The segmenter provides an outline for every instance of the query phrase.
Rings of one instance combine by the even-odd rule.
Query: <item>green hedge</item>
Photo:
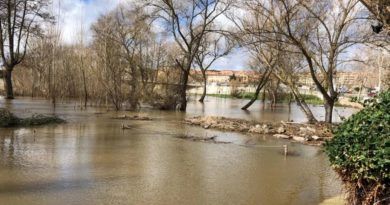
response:
[[[351,204],[373,204],[371,203],[384,204],[390,202],[390,194],[389,190],[390,182],[390,92],[388,91],[381,94],[375,99],[366,108],[355,114],[338,127],[334,133],[334,138],[325,144],[325,150],[333,167],[339,174],[350,192],[348,199]]]

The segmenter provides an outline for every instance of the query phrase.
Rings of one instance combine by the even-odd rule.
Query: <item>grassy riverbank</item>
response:
[[[255,94],[256,93],[241,93],[236,96],[235,96],[228,94],[208,94],[208,96],[216,97],[220,98],[224,98],[243,99],[252,99]],[[308,104],[317,105],[323,105],[324,103],[324,101],[320,98],[318,96],[306,94],[304,94],[302,95],[304,99]],[[291,101],[294,102],[294,99],[290,96],[287,94],[279,94],[277,98],[277,102],[280,103]],[[258,96],[257,98],[258,100],[262,100],[263,98],[262,96]],[[270,99],[271,98],[267,96],[269,95],[265,95],[266,99]]]

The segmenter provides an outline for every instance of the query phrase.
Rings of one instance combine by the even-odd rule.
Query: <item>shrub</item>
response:
[[[25,126],[33,126],[49,124],[56,123],[61,123],[65,122],[64,120],[56,116],[48,116],[39,114],[35,114],[31,117],[27,118],[19,118],[17,117],[9,111],[5,109],[0,109],[0,127],[4,127]]]
[[[368,106],[348,119],[335,130],[333,139],[325,144],[325,150],[333,167],[340,176],[345,184],[348,191],[348,200],[350,204],[388,204],[390,201],[390,193],[389,189],[390,183],[390,91],[383,93]]]
[[[33,116],[28,118],[20,119],[19,125],[22,126],[35,126],[49,124],[54,124],[66,122],[64,120],[56,116],[49,116],[38,114],[34,114]]]
[[[9,127],[17,125],[19,123],[19,119],[15,116],[9,111],[5,109],[1,108],[0,111],[0,127]]]

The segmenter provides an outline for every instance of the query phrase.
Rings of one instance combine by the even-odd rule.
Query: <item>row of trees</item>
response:
[[[252,58],[250,64],[252,68],[260,73],[255,97],[242,109],[248,109],[253,103],[262,89],[272,79],[287,86],[298,104],[311,123],[317,121],[299,91],[297,81],[302,70],[309,72],[318,90],[322,94],[326,113],[325,122],[332,122],[333,109],[339,93],[333,81],[342,65],[356,60],[345,54],[358,44],[365,45],[379,43],[388,45],[388,36],[373,35],[371,30],[364,26],[367,22],[367,13],[358,0],[335,1],[255,0],[236,1],[230,0],[161,0],[139,1],[134,4],[123,4],[108,14],[103,16],[92,26],[93,36],[92,42],[86,46],[81,33],[79,42],[71,46],[62,45],[60,41],[60,30],[54,29],[44,32],[38,32],[43,20],[52,20],[51,15],[46,10],[48,2],[41,0],[1,0],[1,21],[2,56],[5,67],[7,98],[13,98],[11,75],[14,67],[26,59],[17,74],[17,84],[26,89],[21,93],[50,97],[55,104],[57,98],[79,98],[86,107],[88,100],[95,102],[111,102],[117,109],[121,109],[125,101],[130,109],[138,108],[141,101],[146,101],[161,108],[185,111],[187,103],[187,86],[193,67],[201,70],[204,86],[204,94],[199,101],[203,102],[206,92],[207,71],[216,60],[227,55],[236,47],[248,50]],[[46,37],[30,39],[30,35],[36,37],[45,32]],[[36,20],[35,14],[41,19]],[[15,21],[10,20],[13,15]],[[23,85],[30,82],[29,86]]]

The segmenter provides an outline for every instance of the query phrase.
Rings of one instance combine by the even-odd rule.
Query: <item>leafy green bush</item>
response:
[[[349,191],[349,195],[348,199],[351,204],[388,204],[390,201],[390,193],[389,189],[390,183],[390,91],[383,93],[364,109],[357,113],[347,120],[336,129],[332,140],[326,143],[325,148],[327,154],[333,167],[345,183]]]

